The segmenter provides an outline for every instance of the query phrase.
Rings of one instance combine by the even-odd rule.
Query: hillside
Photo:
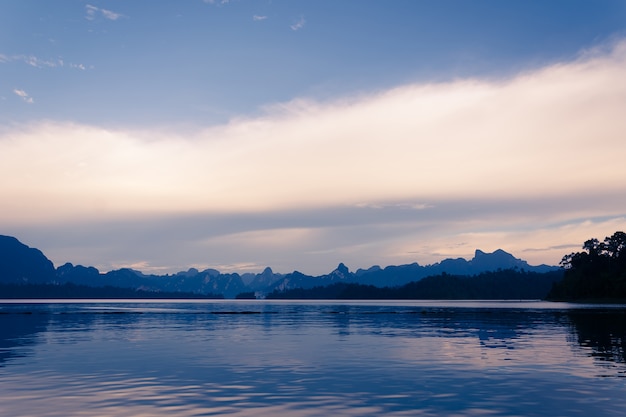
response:
[[[38,249],[31,248],[11,236],[0,236],[0,284],[23,285],[35,284],[56,285],[70,284],[98,288],[123,288],[142,291],[149,294],[168,293],[185,293],[233,298],[242,293],[253,293],[261,297],[267,294],[276,294],[296,289],[308,289],[331,286],[337,284],[354,284],[364,287],[381,288],[401,288],[410,292],[410,284],[423,281],[419,288],[432,284],[432,276],[442,277],[435,284],[455,287],[461,293],[471,297],[492,298],[483,296],[492,287],[503,286],[512,288],[510,279],[495,280],[482,282],[483,290],[470,291],[465,287],[469,281],[461,279],[495,271],[506,271],[509,276],[525,277],[529,274],[536,276],[545,276],[551,285],[554,275],[546,275],[558,271],[558,267],[543,265],[533,266],[500,249],[490,254],[477,249],[472,260],[458,259],[446,259],[438,263],[423,266],[416,263],[404,265],[382,267],[376,266],[351,272],[343,263],[330,273],[318,276],[310,276],[297,271],[286,274],[274,273],[270,267],[258,274],[222,273],[214,269],[198,270],[193,268],[173,274],[161,275],[149,275],[136,270],[125,268],[102,273],[93,267],[67,263],[55,269],[51,261]],[[518,290],[509,292],[504,298],[517,298],[543,298],[536,290],[529,292],[518,286]],[[449,292],[440,292],[438,297],[448,297]]]

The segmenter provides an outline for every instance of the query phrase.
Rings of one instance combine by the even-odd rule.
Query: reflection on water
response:
[[[174,302],[142,302],[0,303],[0,416],[207,416],[211,415],[258,416],[392,415],[523,416],[622,415],[626,402],[626,306],[598,306],[532,302],[347,302],[178,301]]]
[[[573,335],[577,344],[584,348],[588,354],[597,359],[596,364],[601,364],[605,366],[616,367],[623,377],[624,366],[620,366],[626,363],[626,310],[615,311],[609,310],[592,310],[590,311],[573,311],[568,316],[570,322],[573,328]]]

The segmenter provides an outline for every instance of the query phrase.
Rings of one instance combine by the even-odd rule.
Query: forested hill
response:
[[[382,288],[354,283],[337,283],[329,286],[306,289],[301,288],[282,291],[275,291],[267,295],[267,299],[452,299],[456,300],[467,299],[481,299],[485,300],[504,299],[543,299],[550,290],[553,284],[562,279],[562,271],[558,270],[544,273],[536,273],[510,269],[483,273],[473,276],[465,276],[445,274],[432,276],[397,287],[386,287]]]

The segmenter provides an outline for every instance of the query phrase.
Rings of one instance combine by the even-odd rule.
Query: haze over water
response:
[[[256,416],[394,415],[525,416],[621,415],[626,406],[626,324],[624,306],[600,306],[534,302],[302,302],[294,301],[94,302],[0,303],[0,415],[22,416],[207,416],[211,415]]]

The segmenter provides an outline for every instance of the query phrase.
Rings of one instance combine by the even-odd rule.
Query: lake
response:
[[[626,305],[598,305],[537,302],[415,301],[272,301],[266,300],[78,301],[63,302],[45,301],[0,301],[0,415],[9,416],[262,416],[623,416],[626,409]]]

